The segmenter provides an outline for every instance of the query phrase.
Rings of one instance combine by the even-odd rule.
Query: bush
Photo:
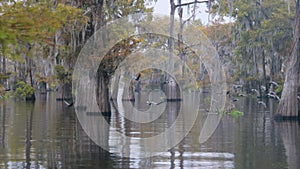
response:
[[[244,115],[244,113],[236,109],[232,110],[229,114],[233,117],[236,118]]]
[[[236,118],[244,116],[244,113],[235,108],[234,108],[230,110],[226,110],[219,112],[223,115],[228,115],[234,118]]]
[[[16,91],[14,93],[15,97],[22,99],[33,99],[35,98],[34,94],[35,92],[34,88],[30,85],[27,84],[23,81],[19,81],[16,86]]]
[[[65,68],[64,67],[60,65],[56,65],[54,68],[55,70],[57,79],[63,81],[65,79],[66,73]]]
[[[0,85],[0,101],[2,99],[6,99],[10,97],[10,94],[9,93],[5,91],[5,89],[3,85]]]
[[[56,77],[59,81],[61,83],[71,83],[72,79],[72,74],[68,71],[65,69],[66,68],[60,65],[56,65],[54,69],[55,69]]]

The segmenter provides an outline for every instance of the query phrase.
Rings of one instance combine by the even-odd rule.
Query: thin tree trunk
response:
[[[29,58],[29,64],[28,62],[29,68],[28,72],[29,70],[30,83],[33,88],[34,84],[33,81],[32,68],[32,60],[33,59]]]
[[[174,64],[173,62],[174,54],[174,17],[176,8],[174,0],[170,0],[171,7],[170,16],[170,31],[169,46],[170,44],[169,49],[169,71],[172,72],[174,68],[173,69]]]
[[[287,0],[288,8],[288,14],[290,14],[290,0]]]
[[[196,17],[196,13],[195,15],[197,6],[197,0],[194,0],[193,12],[192,16],[193,14],[193,21],[195,21]]]
[[[2,60],[2,72],[5,76],[6,72],[6,58],[4,54],[3,53]]]
[[[266,63],[265,54],[264,50],[262,50],[262,62],[263,76],[263,83],[267,90],[266,93],[268,90],[267,79],[266,70],[266,66],[265,61]]]
[[[170,0],[171,9],[170,14],[170,29],[169,46],[169,66],[168,71],[169,73],[173,73],[174,69],[174,65],[173,61],[174,57],[174,22],[175,12],[176,8],[174,0]],[[171,83],[168,83],[166,84],[167,100],[171,101],[176,99],[176,95]],[[167,80],[170,81],[172,77],[168,74],[167,75]]]
[[[4,49],[3,49],[2,64],[2,74],[5,75],[6,75],[6,58],[4,53]],[[3,79],[3,83],[6,89],[8,86],[6,85],[7,83],[7,79]]]
[[[300,60],[300,42],[299,44],[300,36],[300,0],[297,0],[296,5],[295,27],[294,32],[294,40],[293,44],[291,57],[290,62],[288,69],[286,73],[284,85],[281,99],[279,104],[277,113],[278,113],[276,117],[282,119],[288,119],[298,117],[299,113],[298,112],[298,103],[297,96],[298,88]]]
[[[178,13],[180,24],[180,29],[178,35],[178,44],[179,52],[179,56],[183,62],[181,70],[182,76],[184,76],[185,69],[184,65],[185,67],[185,55],[183,53],[183,30],[184,24],[182,16],[183,18],[183,9],[184,8],[180,7],[179,6]],[[181,0],[178,0],[178,5],[181,5]],[[196,6],[196,4],[193,5]]]
[[[28,66],[28,70],[30,81],[31,86],[34,87],[33,79],[32,68],[32,62],[33,62],[31,58],[29,58]],[[34,93],[30,96],[26,97],[26,100],[35,100],[35,93]]]
[[[3,53],[2,58],[2,74],[6,76],[7,70],[6,66],[7,67],[6,61],[5,50],[4,44],[1,45],[2,49],[2,55]],[[5,88],[9,88],[8,81],[8,79],[6,78],[4,79],[2,79],[4,80],[0,82],[4,85]]]
[[[30,51],[32,48],[31,44],[26,45],[28,46],[27,49],[26,63],[27,61],[26,65],[27,63],[27,75],[29,75],[29,78],[31,86],[33,87],[33,83],[32,68],[32,60],[28,55]],[[26,77],[27,79],[27,76]]]

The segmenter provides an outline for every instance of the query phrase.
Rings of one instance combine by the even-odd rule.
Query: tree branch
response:
[[[195,12],[194,14],[189,17],[189,18],[184,21],[183,22],[182,24],[184,25],[192,19],[195,15]]]
[[[191,2],[178,5],[175,5],[175,8],[189,5],[197,3],[206,3],[210,1],[208,0],[204,0],[202,1],[195,1]]]

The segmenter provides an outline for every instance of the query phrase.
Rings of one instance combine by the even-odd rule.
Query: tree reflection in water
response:
[[[126,158],[118,156],[113,153],[114,147],[110,148],[111,152],[107,152],[101,148],[90,139],[84,131],[75,114],[74,108],[70,108],[59,102],[58,103],[50,93],[45,99],[39,96],[34,104],[11,100],[7,101],[1,101],[0,105],[0,168],[122,168],[211,168],[215,167],[224,168],[243,168],[247,169],[254,168],[299,168],[299,160],[300,143],[299,133],[300,131],[298,122],[274,122],[272,119],[272,110],[257,107],[257,103],[256,99],[246,98],[241,98],[237,107],[244,112],[244,116],[239,118],[234,118],[225,116],[213,136],[205,143],[200,145],[198,139],[203,117],[198,118],[193,128],[185,138],[176,146],[168,151],[150,158]],[[116,139],[112,133],[113,128],[135,137],[131,141],[130,151],[125,153],[138,153],[136,148],[140,145],[137,138],[140,136],[147,137],[157,134],[172,124],[176,115],[178,109],[178,103],[174,102],[167,105],[166,112],[161,118],[151,125],[138,125],[126,120],[112,108],[112,117],[105,120],[111,124],[106,138],[102,138],[108,145]],[[140,106],[149,106],[143,101],[139,101]],[[267,104],[277,104],[266,101]],[[169,135],[170,139],[175,135]],[[122,105],[115,105],[116,108]],[[94,115],[90,118],[97,118]],[[122,111],[119,107],[117,111]],[[177,128],[181,131],[184,129]]]

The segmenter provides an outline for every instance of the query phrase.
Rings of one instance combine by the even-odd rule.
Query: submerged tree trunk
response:
[[[299,169],[300,165],[299,160],[300,160],[300,156],[299,152],[300,148],[298,144],[299,143],[300,133],[299,123],[296,121],[284,121],[280,122],[276,122],[275,124],[276,128],[279,132],[285,149],[285,154],[287,158],[286,160],[288,164],[289,168],[298,169]]]
[[[29,53],[32,49],[32,45],[30,44],[28,44],[27,50],[26,63],[27,61],[26,66],[27,64],[26,71],[27,71],[26,74],[26,79],[27,79],[29,75],[29,79],[31,87],[34,87],[33,76],[32,69],[33,65],[33,61],[31,57],[30,58]],[[35,100],[35,93],[33,92],[34,93],[30,96],[26,96],[26,98],[24,99],[29,100],[33,100],[31,101]]]
[[[31,151],[32,145],[32,135],[33,123],[33,119],[34,105],[29,105],[32,106],[32,110],[31,108],[30,113],[27,113],[26,114],[26,139],[25,148],[26,146],[25,150],[26,164],[26,168],[31,168],[32,166],[31,162],[32,158],[31,160],[32,149]],[[29,114],[29,118],[28,115],[28,114]]]
[[[294,39],[291,56],[290,63],[288,69],[286,73],[284,85],[281,99],[278,108],[277,114],[277,118],[286,119],[295,118],[299,116],[298,111],[298,103],[297,96],[298,88],[300,60],[300,42],[299,44],[300,36],[300,0],[297,0],[296,5],[296,10],[294,35]]]
[[[130,83],[125,83],[123,90],[122,100],[125,101],[135,101],[134,91],[133,86],[134,85],[131,81]]]
[[[96,77],[96,97],[100,112],[105,116],[109,116],[111,115],[111,111],[109,95],[109,83],[110,77],[106,71],[100,68],[103,67],[100,65],[97,72]],[[101,1],[95,1],[95,12],[92,14],[91,19],[94,22],[91,22],[91,32],[92,34],[96,32],[101,26],[105,25],[104,19],[104,15],[103,10],[104,0],[99,0]],[[108,35],[102,35],[103,43],[104,41],[104,46],[106,46],[107,36]]]
[[[115,76],[113,84],[113,88],[111,94],[111,99],[113,100],[117,100],[119,87],[120,75],[118,72],[116,75],[115,73]]]
[[[109,90],[108,86],[109,82],[109,77],[106,72],[100,69],[99,69],[97,73],[96,82],[97,83],[96,88],[96,95],[97,103],[99,107],[99,109],[104,116],[110,116],[111,112],[110,104],[109,99]]]

